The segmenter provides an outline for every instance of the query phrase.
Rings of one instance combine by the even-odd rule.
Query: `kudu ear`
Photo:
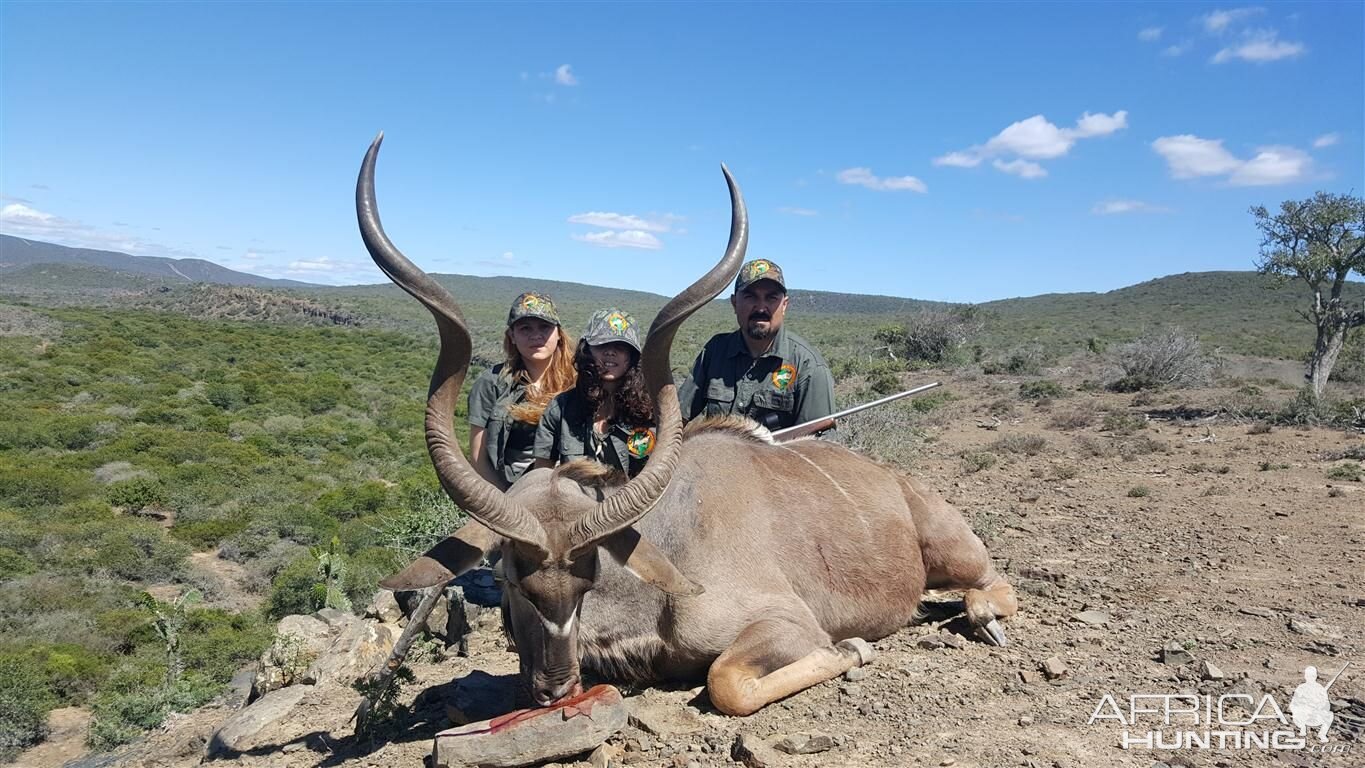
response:
[[[484,526],[471,520],[464,526],[418,558],[401,571],[380,581],[379,587],[396,591],[417,590],[445,584],[477,565],[485,555],[499,544],[500,537]]]
[[[632,527],[627,527],[601,541],[601,546],[619,563],[643,581],[671,595],[678,596],[695,596],[704,593],[704,588],[685,577],[664,554]]]

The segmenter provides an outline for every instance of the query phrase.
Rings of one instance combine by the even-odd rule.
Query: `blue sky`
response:
[[[1246,208],[1329,191],[1365,191],[1365,10],[1361,2],[1294,3],[866,4],[29,3],[6,0],[0,17],[0,231],[36,239],[150,255],[197,256],[248,272],[325,283],[381,282],[356,234],[353,190],[360,159],[378,129],[386,132],[377,183],[386,229],[406,253],[428,271],[533,276],[661,292],[677,291],[724,249],[729,204],[717,165],[726,161],[744,190],[752,218],[750,254],[779,261],[792,287],[961,301],[1116,287],[1180,271],[1251,268],[1259,240]]]

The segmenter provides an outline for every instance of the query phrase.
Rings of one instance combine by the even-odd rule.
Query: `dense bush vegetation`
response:
[[[271,617],[370,597],[376,580],[398,563],[376,532],[437,487],[419,429],[433,351],[432,342],[392,333],[203,321],[162,313],[23,308],[23,330],[45,335],[0,335],[0,395],[7,411],[0,423],[0,719],[0,752],[10,753],[40,738],[50,707],[79,703],[94,708],[91,742],[104,748],[127,740],[172,711],[197,706],[216,694],[241,664],[257,655],[269,639]],[[241,615],[199,605],[188,610],[181,633],[185,673],[168,683],[168,658],[141,589],[156,584],[201,588],[209,606],[222,585],[189,565],[191,551],[217,551],[247,567],[265,610]],[[319,552],[333,558],[320,573]]]

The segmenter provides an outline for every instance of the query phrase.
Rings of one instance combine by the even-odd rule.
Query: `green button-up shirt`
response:
[[[502,375],[503,365],[499,364],[481,374],[471,388],[468,401],[469,422],[471,427],[485,428],[485,451],[493,467],[510,485],[522,476],[533,463],[532,449],[535,441],[536,425],[519,421],[509,416],[508,409],[525,400],[525,385]]]
[[[546,408],[536,433],[534,455],[536,459],[549,459],[558,464],[581,458],[590,458],[624,472],[632,478],[643,468],[654,446],[656,433],[652,425],[632,426],[619,423],[610,424],[606,435],[598,435],[593,428],[593,421],[589,406],[574,390],[558,395]]]
[[[742,414],[774,430],[826,417],[834,412],[833,378],[822,356],[799,336],[782,327],[768,352],[756,359],[751,356],[740,330],[711,338],[697,358],[692,373],[678,391],[683,416],[689,419],[702,415]]]

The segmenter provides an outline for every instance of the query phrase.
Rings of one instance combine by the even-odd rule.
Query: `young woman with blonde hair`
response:
[[[469,455],[476,472],[504,491],[532,466],[535,437],[543,412],[556,395],[573,388],[576,378],[573,341],[562,328],[556,307],[550,297],[542,293],[526,292],[517,297],[509,311],[503,343],[505,361],[480,375],[471,388],[468,404],[470,431]]]

